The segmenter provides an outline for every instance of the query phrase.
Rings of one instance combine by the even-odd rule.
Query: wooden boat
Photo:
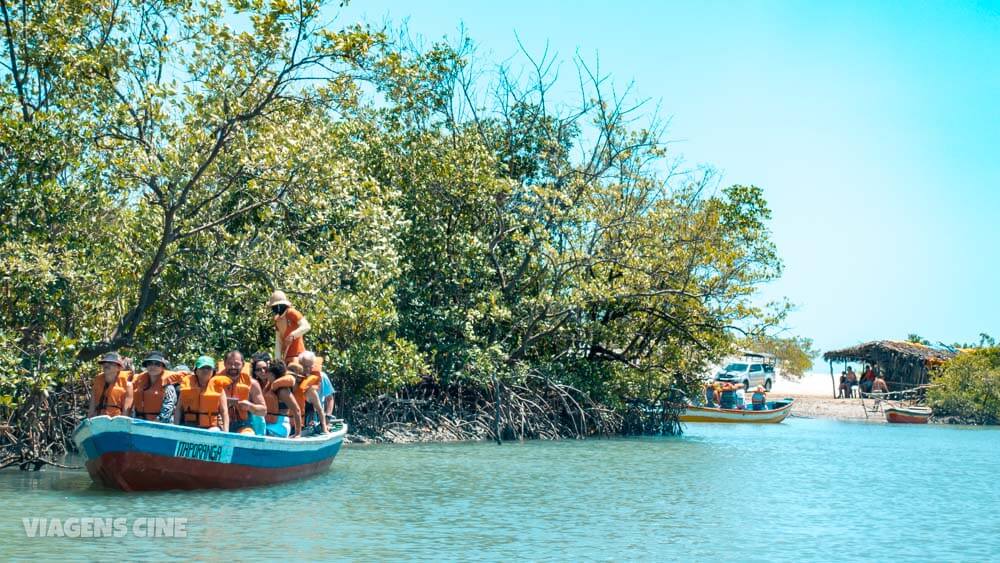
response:
[[[82,422],[74,432],[73,439],[79,450],[86,458],[86,467],[94,482],[126,491],[250,487],[277,483],[314,475],[327,469],[340,449],[347,430],[346,424],[336,425],[331,433],[311,437],[291,439],[237,434],[166,424],[120,416],[112,418],[100,416]]]
[[[688,405],[679,418],[681,422],[750,423],[762,424],[771,423],[780,423],[790,414],[794,399],[787,398],[780,400],[766,403],[766,410],[736,409],[726,409],[711,407]]]
[[[928,407],[918,406],[893,406],[886,404],[883,408],[887,422],[892,423],[926,424],[932,413],[932,409]]]

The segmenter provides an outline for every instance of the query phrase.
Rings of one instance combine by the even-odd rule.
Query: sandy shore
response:
[[[810,373],[795,381],[780,376],[774,383],[772,391],[769,395],[771,399],[791,397],[796,399],[792,412],[792,416],[856,421],[885,422],[884,416],[880,413],[869,413],[866,418],[865,405],[870,409],[874,403],[870,400],[866,400],[863,407],[861,399],[834,399],[834,391],[829,374]]]

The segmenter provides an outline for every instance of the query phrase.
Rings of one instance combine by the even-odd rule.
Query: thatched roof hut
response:
[[[929,370],[956,356],[957,352],[951,349],[933,347],[911,342],[882,340],[870,342],[839,350],[828,351],[823,355],[824,359],[831,363],[831,375],[833,362],[855,362],[872,364],[883,375],[890,389],[894,391],[912,388],[929,382]]]

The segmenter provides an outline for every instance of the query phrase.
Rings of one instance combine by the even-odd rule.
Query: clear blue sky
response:
[[[571,58],[578,52],[589,61],[599,54],[602,69],[623,85],[634,80],[636,94],[662,102],[662,112],[673,119],[668,134],[688,162],[715,166],[725,182],[762,186],[774,211],[773,236],[786,265],[784,278],[765,289],[766,297],[785,296],[799,306],[789,321],[791,332],[814,338],[821,350],[916,332],[933,341],[972,341],[983,331],[1000,336],[1000,3],[840,2],[733,2],[427,1],[407,3],[355,0],[338,17],[340,25],[360,20],[376,23],[406,21],[411,32],[429,40],[456,36],[462,24],[483,55],[499,62],[517,53],[515,33],[532,53],[541,53],[547,41],[563,61],[566,78],[572,80]]]

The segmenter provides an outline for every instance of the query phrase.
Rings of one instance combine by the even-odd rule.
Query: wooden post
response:
[[[495,393],[495,412],[494,425],[495,440],[497,445],[501,445],[502,441],[500,433],[501,405],[501,393],[498,379],[494,372],[493,377],[493,381]]]
[[[832,364],[832,360],[830,360],[829,363],[831,382],[831,383],[833,387],[833,398],[837,398],[837,387],[836,383],[834,379],[834,374]]]

